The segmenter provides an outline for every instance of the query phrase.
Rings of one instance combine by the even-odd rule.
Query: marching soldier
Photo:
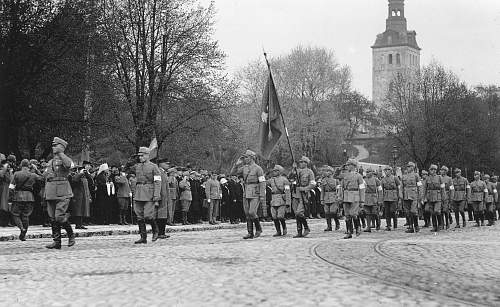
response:
[[[481,226],[480,222],[480,221],[484,221],[483,212],[484,208],[484,202],[488,193],[488,189],[486,183],[479,179],[481,175],[479,171],[474,171],[474,181],[470,183],[471,191],[469,201],[472,205],[475,219],[476,223],[475,227]],[[481,222],[482,223],[484,226],[484,222]]]
[[[365,196],[365,202],[364,207],[366,215],[367,223],[366,221],[367,227],[363,232],[371,232],[372,222],[374,219],[376,223],[376,230],[380,230],[380,220],[378,217],[379,205],[382,194],[382,187],[381,182],[374,174],[374,170],[368,167],[367,174],[365,180],[366,187]]]
[[[54,156],[52,160],[49,161],[48,166],[44,174],[46,182],[45,189],[45,197],[47,204],[47,209],[51,223],[53,240],[54,242],[46,247],[50,249],[61,249],[61,228],[65,228],[68,238],[68,247],[75,245],[75,238],[72,227],[68,220],[69,216],[68,210],[71,197],[73,197],[73,193],[68,178],[70,171],[74,166],[72,160],[63,153],[69,143],[58,137],[54,137],[52,144],[52,148]]]
[[[254,162],[257,155],[252,150],[247,150],[237,163],[236,167],[239,167],[243,162],[243,166],[238,169],[238,175],[242,175],[243,179],[244,191],[243,206],[247,222],[247,228],[248,234],[242,238],[245,239],[251,239],[259,237],[263,231],[257,214],[260,202],[266,202],[266,197],[265,193],[266,187],[266,180],[262,168]],[[254,224],[255,226],[255,236],[254,233]]]
[[[488,224],[486,225],[490,226],[494,225],[494,217],[496,208],[495,205],[498,200],[498,194],[497,190],[496,185],[495,183],[491,182],[490,177],[489,175],[485,174],[484,178],[488,190],[488,194],[486,195],[485,202],[485,213],[487,220],[488,218]]]
[[[365,201],[365,183],[362,177],[356,170],[358,164],[356,160],[350,158],[347,163],[348,172],[344,174],[341,185],[341,190],[343,206],[346,219],[347,234],[344,239],[351,239],[355,228],[356,232],[356,236],[360,236],[360,226],[358,217],[359,207],[364,205]]]
[[[447,175],[448,171],[447,167],[443,165],[440,170],[440,175],[445,186],[442,203],[442,214],[439,221],[440,225],[441,231],[446,223],[446,229],[449,229],[450,211],[450,199],[453,199],[454,188],[452,179]]]
[[[271,204],[271,214],[276,230],[276,234],[272,236],[276,237],[287,234],[287,230],[285,218],[285,208],[290,206],[291,202],[291,196],[290,183],[288,179],[284,176],[284,168],[279,165],[275,165],[272,171],[271,175],[272,177],[268,180],[271,190],[272,197]],[[281,223],[282,231],[280,225]]]
[[[460,224],[459,213],[462,217],[463,227],[466,227],[466,223],[464,209],[466,205],[466,202],[470,195],[471,188],[467,179],[461,176],[461,170],[457,168],[455,171],[455,178],[453,178],[454,194],[452,201],[452,207],[455,214],[456,225],[455,228],[460,228]]]
[[[432,220],[433,229],[431,231],[437,232],[439,229],[438,222],[440,218],[441,212],[441,207],[445,186],[444,182],[442,181],[442,177],[436,174],[437,170],[437,166],[433,164],[430,165],[428,178],[427,176],[424,187],[424,202],[427,202],[427,205],[431,214]]]
[[[323,231],[332,231],[332,217],[335,222],[335,230],[340,230],[340,225],[338,217],[339,202],[339,198],[340,182],[334,176],[335,171],[332,167],[328,166],[325,170],[326,176],[322,179],[321,186],[321,203],[324,207],[325,217],[327,224],[327,228]]]
[[[420,204],[421,198],[421,193],[422,183],[417,173],[415,173],[415,164],[412,162],[408,162],[407,167],[406,173],[402,176],[403,196],[403,207],[409,224],[408,226],[407,233],[419,232],[418,217],[418,208]]]
[[[297,178],[295,191],[292,195],[292,208],[295,214],[297,227],[297,235],[293,238],[298,238],[307,236],[310,232],[310,230],[305,215],[308,210],[309,200],[308,196],[310,191],[315,188],[316,184],[315,177],[313,171],[307,167],[311,162],[308,157],[302,156],[300,160],[298,161],[299,165],[297,171]]]
[[[402,197],[401,190],[401,183],[399,179],[393,175],[392,169],[389,165],[384,168],[386,175],[381,181],[383,192],[383,196],[384,208],[386,219],[386,231],[391,231],[391,219],[393,219],[394,225],[394,229],[398,228],[397,227],[397,218],[396,213],[398,202]]]
[[[159,231],[155,218],[155,207],[157,207],[161,196],[161,177],[159,169],[156,165],[149,161],[149,156],[150,150],[146,147],[140,147],[138,154],[139,162],[134,167],[134,171],[136,178],[136,185],[134,195],[134,210],[136,214],[140,234],[141,238],[134,244],[146,244],[147,240],[146,223],[151,224],[153,234],[152,237],[152,241],[156,241],[158,239]]]

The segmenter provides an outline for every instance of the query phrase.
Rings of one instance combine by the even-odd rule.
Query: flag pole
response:
[[[296,163],[293,151],[291,145],[288,131],[280,104],[278,99],[277,103],[282,121],[284,127],[288,145],[291,155],[293,163],[296,164]],[[269,73],[271,76],[272,79],[272,73],[271,69],[270,64],[267,58],[267,54],[264,49],[263,52],[266,63]]]

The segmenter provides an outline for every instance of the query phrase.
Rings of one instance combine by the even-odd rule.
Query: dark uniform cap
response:
[[[302,156],[298,162],[301,163],[299,162],[304,162],[308,164],[311,162],[310,159],[305,156]]]
[[[407,165],[407,167],[415,167],[415,163],[411,162],[408,162]]]
[[[373,173],[374,171],[371,167],[367,169],[366,172],[367,173]]]
[[[438,169],[437,165],[433,164],[431,164],[429,168],[429,170],[433,170],[431,169],[437,170]]]
[[[61,145],[65,148],[67,147],[68,143],[64,140],[58,137],[54,137],[52,144],[53,145]]]
[[[449,170],[444,164],[441,168],[441,170],[444,170],[446,172],[450,171]]]

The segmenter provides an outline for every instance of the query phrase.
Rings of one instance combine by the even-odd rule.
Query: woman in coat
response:
[[[71,215],[74,219],[76,225],[75,229],[88,229],[83,226],[83,219],[90,216],[90,208],[91,196],[87,178],[83,172],[83,168],[78,168],[78,172],[71,173],[69,179],[74,196],[73,197],[70,202],[70,209]]]
[[[112,221],[112,216],[113,196],[115,195],[114,186],[110,180],[110,171],[108,165],[105,163],[100,166],[100,167],[97,175],[95,179],[96,191],[96,198],[95,203],[96,217],[99,224],[105,225],[109,225]]]

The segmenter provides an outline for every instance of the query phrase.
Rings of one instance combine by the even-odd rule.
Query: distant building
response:
[[[420,70],[420,48],[417,43],[416,38],[416,31],[407,31],[407,22],[404,12],[404,0],[389,0],[388,9],[388,17],[386,20],[386,31],[378,35],[372,49],[372,98],[379,108],[384,103],[389,89],[389,85],[391,81],[397,73],[401,73],[413,75]]]

